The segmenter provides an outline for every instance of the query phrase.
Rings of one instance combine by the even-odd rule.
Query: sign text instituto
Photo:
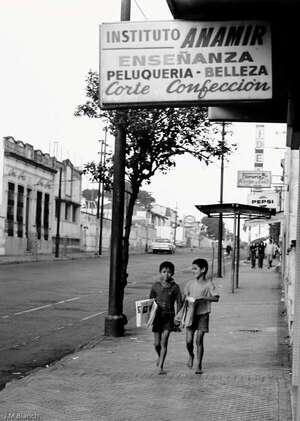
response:
[[[175,21],[156,22],[123,22],[102,24],[100,29],[100,99],[102,107],[113,108],[117,106],[157,104],[204,103],[210,104],[224,102],[272,99],[272,78],[271,33],[269,24],[257,21],[207,22]]]

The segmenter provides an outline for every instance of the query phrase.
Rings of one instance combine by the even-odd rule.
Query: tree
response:
[[[144,190],[140,190],[138,196],[136,203],[140,206],[144,207],[146,209],[150,207],[155,201],[155,199],[149,192]],[[90,201],[97,201],[98,199],[98,189],[83,189],[82,194],[83,198]],[[104,193],[104,196],[109,199],[112,199],[112,192],[109,190]]]
[[[82,191],[82,195],[84,199],[91,201],[95,201],[99,198],[97,198],[98,194],[98,190],[96,189],[85,189]]]
[[[207,236],[212,238],[213,237],[216,239],[218,239],[219,233],[219,218],[215,218],[203,217],[201,221],[201,223],[207,226],[206,234]],[[225,232],[225,226],[223,221],[222,232],[222,238],[224,238]]]
[[[155,199],[149,192],[144,190],[140,190],[138,195],[136,203],[141,206],[142,206],[146,209],[149,209],[155,201]]]
[[[203,107],[175,108],[166,107],[164,108],[138,108],[126,110],[125,126],[127,135],[126,144],[126,174],[131,186],[131,191],[127,207],[125,226],[125,232],[123,240],[123,272],[122,281],[124,288],[127,282],[127,269],[129,254],[129,239],[133,213],[133,208],[142,185],[149,184],[152,176],[157,172],[166,173],[175,166],[175,156],[189,154],[206,164],[210,163],[213,157],[220,158],[222,154],[230,154],[233,145],[228,145],[221,140],[219,126],[211,126],[207,117],[207,109]],[[108,126],[111,134],[116,135],[120,119],[125,117],[117,111],[104,111],[99,108],[99,99],[98,95],[99,77],[96,72],[89,71],[86,81],[86,91],[87,101],[83,104],[78,106],[75,112],[75,116],[87,116],[91,118],[102,118]],[[86,165],[86,171],[94,181],[99,180],[99,173],[108,189],[111,184],[113,161],[113,156],[108,156],[105,164],[102,168],[96,162],[91,162]]]

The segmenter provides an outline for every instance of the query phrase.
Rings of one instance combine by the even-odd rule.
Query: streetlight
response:
[[[220,213],[219,216],[219,221],[218,242],[218,266],[217,277],[222,277],[222,250],[223,228],[223,220],[222,213]],[[220,204],[224,203],[223,202],[223,189],[224,167],[224,154],[222,150],[221,161],[221,167],[220,188]],[[223,120],[222,125],[222,149],[224,144],[225,138],[225,123]]]

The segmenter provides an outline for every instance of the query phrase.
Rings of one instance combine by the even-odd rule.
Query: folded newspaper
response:
[[[136,301],[136,326],[139,327],[148,327],[152,326],[153,320],[154,320],[157,308],[157,305],[154,299],[144,299],[146,300],[142,300]]]

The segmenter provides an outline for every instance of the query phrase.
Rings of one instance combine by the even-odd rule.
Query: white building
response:
[[[60,243],[67,249],[73,248],[80,249],[80,208],[81,186],[81,172],[73,166],[69,160],[60,162],[50,155],[39,150],[35,150],[32,145],[18,141],[11,137],[5,137],[1,143],[0,154],[0,163],[3,170],[0,175],[0,253],[7,255],[20,255],[28,253],[52,253],[54,248],[57,225],[58,206],[60,203],[60,220],[59,229]],[[59,181],[60,167],[62,172],[61,184]],[[59,200],[59,185],[61,189],[61,199]]]

